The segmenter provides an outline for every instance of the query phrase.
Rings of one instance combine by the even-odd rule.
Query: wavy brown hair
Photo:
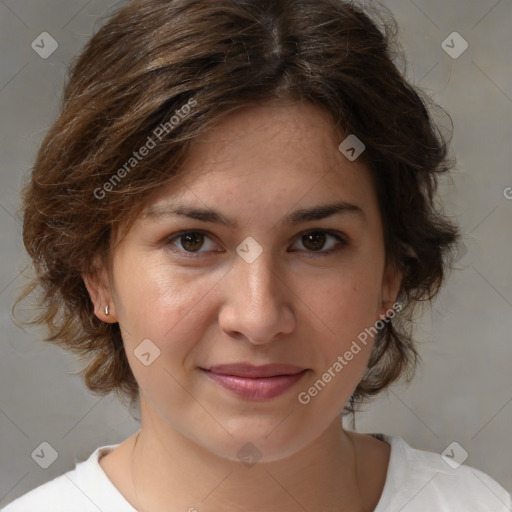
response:
[[[34,293],[37,315],[23,323],[48,327],[47,340],[79,354],[86,364],[81,370],[88,388],[99,395],[113,391],[134,401],[139,389],[128,363],[118,323],[103,323],[96,316],[81,273],[94,271],[95,258],[108,258],[114,231],[123,224],[128,230],[152,192],[178,176],[191,142],[236,109],[272,102],[307,101],[328,112],[340,134],[355,134],[367,147],[362,157],[373,174],[383,223],[387,264],[395,265],[404,276],[398,297],[405,308],[379,331],[367,371],[354,392],[347,409],[384,389],[401,376],[411,377],[419,357],[411,334],[417,306],[434,298],[445,279],[454,244],[459,238],[458,230],[436,204],[437,177],[454,166],[448,155],[448,143],[428,107],[436,106],[421,90],[407,82],[397,64],[403,56],[397,41],[397,25],[385,7],[376,8],[335,0],[135,0],[120,8],[92,38],[72,65],[65,85],[60,115],[44,138],[30,176],[22,191],[23,241],[33,263],[33,274],[13,306]],[[195,107],[163,135],[151,152],[128,172],[119,171],[158,128],[193,100]]]

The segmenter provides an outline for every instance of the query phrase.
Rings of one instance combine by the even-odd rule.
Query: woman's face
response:
[[[338,417],[364,373],[372,347],[371,336],[366,345],[357,340],[361,333],[372,326],[392,307],[400,282],[399,274],[385,273],[383,233],[377,200],[369,169],[358,159],[351,163],[337,148],[344,138],[336,133],[327,114],[310,104],[287,106],[263,106],[242,110],[228,117],[192,146],[183,178],[159,189],[128,233],[113,249],[110,281],[103,300],[110,304],[110,315],[102,320],[119,322],[129,363],[140,386],[143,428],[146,413],[161,434],[170,428],[209,451],[235,461],[255,445],[261,460],[274,460],[289,456],[317,439]],[[256,365],[292,365],[297,368],[258,368],[253,375],[245,368],[210,369],[220,365]],[[340,202],[355,206],[335,208]]]

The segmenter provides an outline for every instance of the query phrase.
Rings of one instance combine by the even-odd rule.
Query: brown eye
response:
[[[181,241],[181,245],[185,251],[191,252],[195,252],[199,250],[202,246],[204,242],[204,234],[197,232],[191,232],[182,235],[177,239]]]
[[[342,232],[332,232],[324,230],[316,230],[302,233],[295,244],[295,249],[306,253],[310,253],[311,256],[328,256],[335,253],[349,244]],[[296,247],[298,243],[301,247]]]
[[[310,250],[315,251],[321,250],[324,246],[326,242],[327,237],[325,233],[321,232],[312,232],[302,236],[303,243],[306,248]]]
[[[207,257],[212,255],[212,253],[218,253],[223,252],[219,246],[208,232],[196,231],[183,231],[167,238],[165,242],[165,246],[179,257]]]

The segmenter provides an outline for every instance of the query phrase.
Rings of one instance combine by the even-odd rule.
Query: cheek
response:
[[[117,267],[117,296],[116,305],[122,336],[130,367],[141,389],[152,401],[158,401],[163,396],[173,395],[173,404],[179,407],[185,407],[189,398],[179,383],[186,380],[186,358],[203,334],[206,325],[213,320],[209,316],[212,296],[209,292],[218,280],[210,276],[194,277],[169,269],[169,265],[159,262],[142,266],[126,261]],[[150,357],[143,358],[148,352]]]
[[[177,270],[161,259],[153,262],[146,260],[143,266],[136,263],[137,259],[121,261],[115,269],[116,287],[116,308],[125,343],[132,348],[148,337],[163,350],[171,348],[177,343],[169,343],[178,337],[182,342],[192,320],[202,319],[201,311],[208,300],[208,292],[218,280],[215,275],[202,275]],[[142,257],[138,261],[144,261]]]
[[[325,332],[331,334],[330,338],[342,343],[357,336],[364,329],[375,322],[380,299],[380,284],[377,277],[369,276],[370,272],[362,271],[353,271],[338,276],[334,273],[322,280],[316,279],[313,286],[305,286],[300,293],[312,316],[317,319],[319,324]]]
[[[330,279],[316,287],[314,292],[302,296],[307,297],[307,306],[314,316],[317,325],[315,337],[315,351],[319,358],[319,363],[314,372],[301,388],[297,399],[306,414],[320,409],[328,417],[333,417],[341,411],[362,378],[367,367],[373,346],[372,332],[370,328],[375,324],[379,291],[375,284],[371,285],[358,274],[353,274],[351,278]]]

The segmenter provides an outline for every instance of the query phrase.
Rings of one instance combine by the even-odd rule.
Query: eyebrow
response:
[[[352,215],[359,216],[362,220],[366,220],[366,216],[364,211],[360,206],[344,201],[296,210],[284,219],[285,223],[291,226],[306,222],[321,220],[336,215]],[[153,218],[161,218],[171,216],[181,216],[205,222],[220,224],[232,229],[237,229],[237,222],[227,218],[215,210],[208,208],[197,208],[182,206],[172,207],[164,205],[160,206],[156,205],[147,210],[143,216]]]

